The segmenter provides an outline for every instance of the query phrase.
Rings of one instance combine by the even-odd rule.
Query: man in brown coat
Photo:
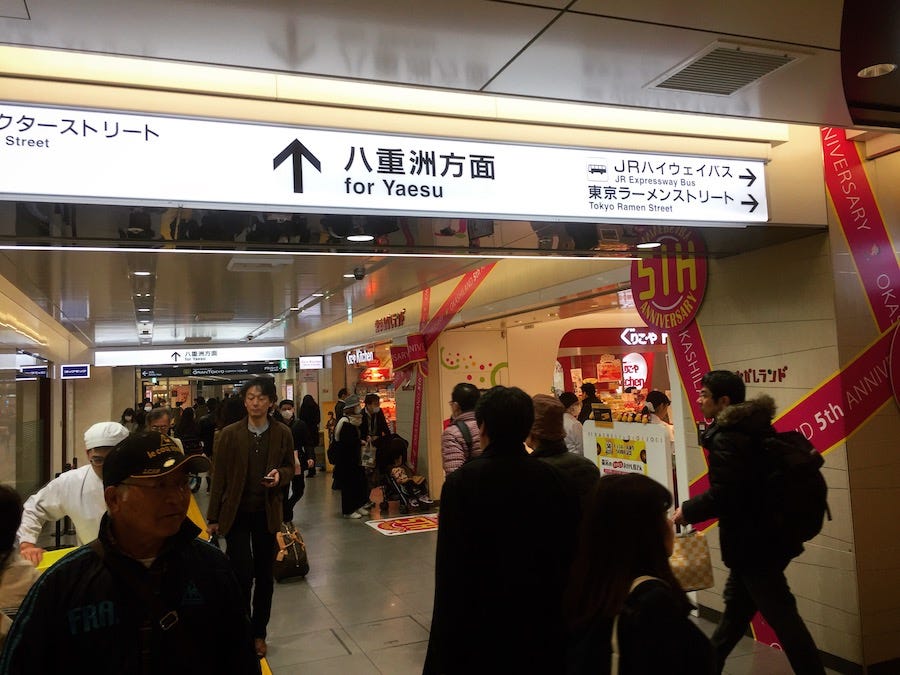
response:
[[[214,472],[207,518],[209,534],[224,534],[227,544],[226,553],[231,560],[251,612],[251,620],[257,655],[266,656],[266,628],[270,617],[273,589],[272,565],[275,547],[275,536],[282,522],[282,487],[289,484],[294,474],[293,441],[290,430],[284,425],[276,423],[267,415],[278,399],[272,378],[259,377],[249,380],[242,389],[242,396],[248,415],[242,420],[225,427],[217,440]]]

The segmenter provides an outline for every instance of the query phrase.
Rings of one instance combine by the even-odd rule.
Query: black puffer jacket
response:
[[[802,546],[786,544],[777,538],[774,520],[765,507],[764,489],[767,466],[761,451],[761,438],[774,433],[771,423],[775,413],[774,400],[765,394],[743,403],[726,407],[707,430],[701,440],[703,447],[709,451],[709,471],[710,487],[706,492],[683,503],[682,510],[685,521],[696,523],[715,518],[719,519],[720,539],[723,562],[730,568],[741,568],[759,565],[782,564],[802,551]]]

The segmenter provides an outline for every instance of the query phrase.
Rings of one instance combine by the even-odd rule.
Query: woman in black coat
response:
[[[360,404],[358,397],[354,395],[345,399],[344,416],[338,424],[335,442],[332,446],[331,453],[334,466],[334,477],[341,490],[342,513],[345,518],[359,519],[369,513],[363,506],[368,502],[369,492],[365,473],[361,463],[361,444],[359,428],[360,422],[358,409]]]
[[[582,522],[578,549],[567,589],[566,607],[571,633],[567,657],[567,674],[610,674],[612,652],[611,643],[616,617],[620,675],[646,675],[660,673],[671,675],[711,675],[715,670],[712,648],[707,638],[689,619],[690,603],[671,571],[668,560],[674,541],[674,531],[666,513],[671,506],[671,496],[664,486],[638,473],[602,476]]]
[[[311,395],[307,394],[303,398],[297,415],[297,419],[305,423],[307,430],[307,438],[304,443],[304,447],[307,457],[314,459],[314,465],[308,469],[307,476],[312,477],[316,475],[315,461],[316,461],[315,449],[318,445],[319,429],[321,421],[321,414],[319,406]]]

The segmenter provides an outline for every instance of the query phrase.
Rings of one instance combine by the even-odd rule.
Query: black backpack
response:
[[[830,510],[827,503],[827,486],[821,471],[824,461],[822,456],[798,430],[777,433],[763,438],[762,444],[767,464],[765,480],[766,503],[779,531],[787,543],[800,546],[820,533],[826,516],[831,520]]]

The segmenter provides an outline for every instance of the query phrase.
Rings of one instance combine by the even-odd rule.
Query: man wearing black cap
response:
[[[182,672],[186,666],[194,673],[260,673],[240,587],[224,554],[196,537],[200,531],[186,516],[190,499],[189,473],[209,470],[209,460],[203,455],[184,456],[170,438],[153,431],[128,436],[106,456],[103,469],[104,496],[108,511],[101,520],[99,538],[67,556],[41,576],[23,603],[0,658],[0,673],[52,673],[71,669],[72,664],[88,664],[92,673],[145,673]]]

